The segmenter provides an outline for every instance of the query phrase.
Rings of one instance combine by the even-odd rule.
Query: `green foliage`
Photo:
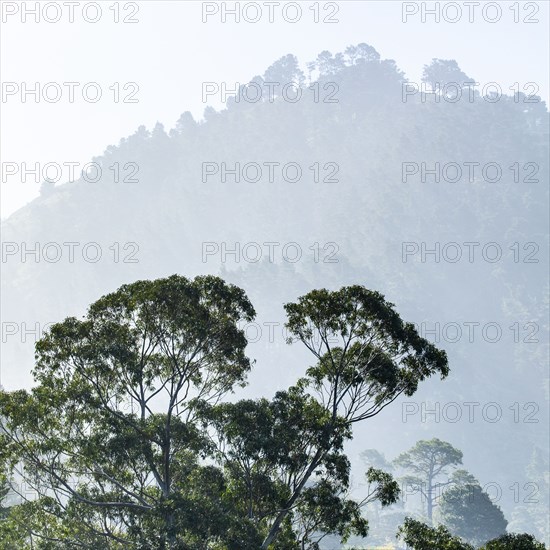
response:
[[[389,506],[397,502],[400,491],[398,482],[394,480],[391,474],[370,466],[365,475],[368,485],[375,484],[375,488],[373,494],[375,500],[379,501],[382,506]]]
[[[331,393],[323,390],[323,382],[327,381],[334,392],[333,401],[334,407],[343,409],[343,416],[350,422],[356,422],[377,414],[379,410],[402,394],[411,395],[416,391],[419,382],[436,373],[445,378],[448,374],[447,355],[418,334],[412,323],[404,323],[390,302],[386,302],[382,294],[357,285],[343,288],[333,292],[323,289],[313,291],[302,297],[295,303],[284,305],[288,318],[286,326],[291,336],[290,341],[300,340],[318,360],[318,364],[307,371],[307,378],[303,382],[322,394]],[[359,396],[351,400],[352,389],[363,390],[368,388],[374,392],[375,398],[368,401],[369,406],[358,405]]]
[[[459,536],[453,536],[449,530],[443,525],[432,527],[411,518],[406,518],[404,524],[399,528],[397,537],[404,541],[412,550],[474,550],[475,547],[464,541]],[[544,544],[537,542],[533,536],[526,534],[504,534],[499,537],[486,543],[480,550],[545,550],[546,548]]]
[[[357,285],[342,288],[338,291],[316,290],[298,298],[297,302],[285,305],[289,343],[300,341],[313,355],[317,361],[291,391],[295,395],[316,400],[324,420],[322,427],[316,438],[306,437],[307,446],[302,455],[304,460],[298,475],[292,477],[291,495],[276,517],[262,546],[264,550],[272,543],[290,510],[299,500],[303,489],[315,470],[321,467],[330,472],[325,460],[333,455],[332,450],[339,450],[345,440],[351,438],[351,428],[353,424],[376,415],[401,395],[412,395],[417,389],[419,382],[435,374],[445,377],[448,373],[446,354],[418,335],[412,324],[403,322],[391,303],[386,302],[381,294]]]
[[[474,550],[474,547],[469,544],[464,542],[459,538],[452,535],[444,526],[430,527],[421,522],[415,520],[411,518],[406,518],[404,525],[400,527],[397,537],[401,539],[413,550]]]
[[[247,341],[238,323],[251,320],[255,311],[242,290],[213,276],[190,279],[174,276],[126,285],[93,303],[82,321],[72,317],[52,326],[36,346],[35,386],[32,391],[0,392],[0,427],[2,468],[8,473],[18,470],[37,493],[14,508],[2,526],[6,539],[19,548],[57,549],[65,546],[152,549],[282,550],[316,548],[325,536],[336,535],[344,542],[352,536],[365,537],[369,529],[361,507],[376,500],[384,507],[397,501],[399,489],[391,474],[372,467],[367,472],[368,494],[361,502],[349,498],[350,464],[342,448],[352,436],[352,424],[377,414],[402,393],[412,395],[420,381],[436,373],[446,377],[448,370],[445,354],[418,336],[412,325],[404,323],[382,295],[354,285],[334,292],[314,291],[287,306],[289,333],[312,350],[318,362],[293,386],[270,399],[222,401],[235,386],[243,385],[251,364],[244,351]],[[339,345],[331,345],[334,334],[340,337]]]
[[[313,291],[286,306],[290,341],[301,341],[313,354],[318,361],[295,386],[276,394],[271,403],[264,400],[219,405],[208,410],[208,420],[216,426],[222,449],[238,493],[247,495],[242,504],[249,517],[261,522],[271,513],[275,515],[261,548],[268,548],[285,526],[292,525],[302,542],[315,543],[314,537],[338,534],[344,541],[352,534],[364,536],[366,529],[357,506],[343,496],[349,485],[349,462],[342,452],[344,442],[352,437],[352,424],[377,414],[400,394],[414,391],[419,381],[436,372],[445,377],[448,371],[445,354],[418,336],[412,326],[403,322],[393,308],[381,295],[355,285],[332,292],[325,290]],[[376,500],[385,506],[397,501],[398,485],[390,475],[373,468],[367,472],[367,482],[375,487],[360,505]],[[266,497],[273,499],[270,510]],[[324,502],[325,510],[318,504],[321,498]]]
[[[532,535],[526,534],[505,534],[487,543],[482,550],[546,550],[546,546],[542,543],[538,542]]]
[[[226,395],[237,384],[243,383],[251,363],[244,353],[246,338],[237,323],[252,319],[254,311],[243,291],[215,277],[198,277],[192,281],[178,275],[154,281],[137,281],[92,303],[84,320],[70,318],[53,326],[37,344],[36,387],[30,392],[0,393],[3,438],[6,443],[4,457],[7,467],[22,469],[24,477],[36,488],[36,498],[21,510],[40,508],[40,514],[30,514],[25,526],[30,531],[54,539],[59,531],[68,542],[89,538],[91,546],[138,539],[143,547],[170,548],[227,536],[225,527],[235,522],[232,509],[223,499],[225,479],[218,469],[198,464],[199,457],[208,454],[209,442],[196,423],[199,408]]]
[[[0,475],[0,521],[5,518],[9,510],[9,509],[5,504],[5,499],[8,494],[10,490],[10,487],[7,481]]]
[[[403,501],[399,499],[400,493],[399,483],[393,477],[393,467],[390,461],[386,460],[385,455],[374,449],[367,449],[358,454],[366,468],[367,494],[364,512],[369,521],[369,545],[386,545],[394,540],[396,531],[404,519]],[[373,493],[371,487],[373,480],[377,480],[383,482],[379,485],[375,484],[375,494],[380,490],[386,496],[371,500]]]
[[[442,523],[455,535],[460,537],[477,547],[501,535],[506,532],[507,522],[501,510],[483,490],[475,479],[465,484],[461,483],[446,489],[441,499],[439,512]]]

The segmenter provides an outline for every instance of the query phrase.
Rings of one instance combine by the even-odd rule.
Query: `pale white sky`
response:
[[[515,83],[535,82],[544,101],[549,97],[549,2],[474,2],[474,22],[468,22],[468,6],[462,2],[438,2],[442,11],[439,24],[429,15],[423,24],[420,11],[436,7],[436,2],[416,2],[357,0],[317,3],[321,18],[330,16],[336,6],[338,23],[314,23],[314,2],[301,1],[302,16],[295,24],[285,22],[280,7],[273,6],[274,22],[270,24],[268,8],[261,3],[261,20],[257,23],[220,21],[221,13],[209,17],[207,23],[202,23],[204,3],[186,0],[119,2],[119,18],[132,17],[140,21],[134,24],[114,23],[113,0],[96,2],[103,9],[97,24],[84,21],[83,6],[94,2],[80,2],[74,9],[74,23],[69,22],[69,9],[60,2],[50,2],[62,8],[60,22],[35,21],[32,15],[23,23],[22,10],[33,8],[36,2],[2,2],[3,18],[0,37],[1,81],[21,87],[14,96],[2,96],[0,154],[3,170],[1,188],[1,217],[6,217],[38,195],[39,186],[31,175],[25,184],[18,175],[6,176],[7,163],[23,163],[32,168],[36,164],[78,162],[80,167],[144,123],[150,129],[158,120],[171,129],[182,112],[189,110],[199,119],[205,106],[201,98],[202,82],[244,83],[285,54],[294,53],[303,64],[314,59],[321,50],[342,51],[349,45],[365,42],[375,47],[383,58],[393,59],[412,81],[419,80],[423,66],[435,57],[456,59],[464,72],[481,83],[497,82],[505,91]],[[23,82],[30,86],[52,82],[60,84],[63,95],[58,102],[35,101],[30,94],[23,104],[20,91]],[[133,91],[133,85],[125,90],[122,86],[130,81],[138,84],[137,103],[115,103],[113,83],[119,83],[120,98]],[[97,82],[103,94],[97,104],[83,101],[81,89],[89,82]],[[63,82],[76,82],[74,103],[68,102],[68,88]],[[458,12],[447,4],[459,5],[464,13],[458,23],[447,22]],[[486,4],[500,5],[501,19],[493,24],[485,19],[494,18],[497,9]],[[419,11],[402,23],[402,10]],[[51,20],[57,16],[52,6],[44,16]],[[88,19],[95,17],[95,7],[86,7]],[[539,19],[538,23],[523,23],[523,19]],[[134,4],[140,10],[133,16]],[[56,88],[49,88],[51,98]],[[237,2],[242,9],[246,2]],[[230,7],[236,2],[225,2]]]

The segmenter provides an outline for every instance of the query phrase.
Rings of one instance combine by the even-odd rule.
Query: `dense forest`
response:
[[[367,463],[360,455],[373,448],[392,460],[421,440],[446,440],[463,452],[465,468],[481,483],[500,488],[496,502],[507,518],[509,531],[530,533],[548,544],[548,387],[547,234],[549,118],[546,106],[540,98],[519,93],[494,97],[471,91],[465,83],[481,76],[465,74],[454,60],[434,60],[424,68],[424,83],[444,90],[435,94],[407,93],[422,84],[409,82],[393,60],[382,60],[374,48],[363,43],[335,55],[324,51],[303,71],[294,55],[285,56],[250,81],[266,95],[252,102],[236,95],[220,112],[207,106],[201,121],[184,112],[173,129],[142,127],[92,160],[102,168],[102,178],[93,183],[88,176],[59,186],[44,181],[41,196],[2,222],[2,384],[7,391],[31,386],[35,337],[22,335],[23,327],[45,326],[69,316],[81,317],[98,297],[132,281],[170,276],[217,275],[245,290],[258,314],[255,321],[240,319],[250,340],[246,353],[257,362],[239,396],[272,398],[296,382],[310,361],[306,351],[286,344],[283,306],[316,288],[335,290],[350,284],[380,291],[424,337],[446,352],[452,369],[446,380],[427,379],[412,397],[403,397],[367,424],[359,424],[344,448],[351,461],[352,493],[359,498]],[[303,96],[295,103],[264,84],[297,82]],[[400,505],[395,504],[370,523],[372,540],[384,544],[383,519]],[[44,251],[48,243],[57,243],[62,254],[52,262]],[[411,500],[399,518],[412,509],[425,518],[427,512]],[[464,83],[460,99],[455,87],[445,83]],[[74,258],[69,257],[67,242],[74,243]],[[458,405],[459,417],[447,405]],[[22,251],[38,247],[38,255]]]

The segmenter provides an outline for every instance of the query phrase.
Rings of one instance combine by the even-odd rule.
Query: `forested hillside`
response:
[[[22,341],[20,329],[83,314],[87,305],[101,295],[131,281],[171,275],[217,274],[245,289],[258,311],[257,325],[250,328],[248,353],[258,361],[245,395],[272,393],[291,382],[307,356],[284,342],[282,305],[313,288],[335,289],[344,284],[361,284],[380,291],[449,355],[451,374],[446,382],[428,381],[407,405],[407,399],[357,431],[348,454],[355,458],[365,448],[377,448],[394,457],[423,436],[447,438],[464,451],[469,470],[482,480],[496,482],[502,489],[501,505],[508,518],[521,515],[511,485],[531,482],[528,465],[548,430],[548,314],[544,298],[547,292],[548,252],[547,232],[549,123],[547,107],[538,97],[515,94],[485,97],[464,87],[462,95],[412,93],[422,83],[410,83],[393,60],[382,60],[374,48],[363,44],[339,54],[321,53],[304,74],[292,54],[283,58],[252,79],[266,93],[258,102],[230,99],[221,112],[207,107],[200,121],[184,111],[174,129],[141,127],[93,160],[101,165],[103,177],[95,183],[84,178],[54,187],[45,183],[41,196],[2,222],[2,320],[18,328],[15,335],[3,328],[2,383],[8,390],[30,384],[34,337]],[[425,70],[425,82],[462,82],[484,76],[464,74],[453,61],[434,60]],[[262,82],[300,82],[302,98],[297,102],[268,94]],[[421,417],[422,406],[441,411],[447,403],[458,403],[460,412]],[[41,253],[47,243],[58,243],[63,255],[51,262]],[[92,247],[86,260],[81,253],[88,243],[98,243],[103,254],[97,261]],[[478,402],[473,422],[464,403]],[[532,530],[526,514],[515,530]],[[483,407],[496,402],[502,417],[494,420],[496,412]],[[39,246],[39,258],[20,251]],[[70,261],[67,242],[74,242],[74,261]],[[120,168],[119,182],[112,181],[116,162]],[[239,163],[240,182],[231,171]]]

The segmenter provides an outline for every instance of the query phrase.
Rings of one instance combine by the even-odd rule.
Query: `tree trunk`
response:
[[[303,488],[313,472],[317,468],[324,453],[318,450],[312,462],[294,493],[287,503],[284,509],[279,512],[268,534],[262,544],[261,550],[266,550],[275,539],[279,531],[283,521],[300,495]]]

